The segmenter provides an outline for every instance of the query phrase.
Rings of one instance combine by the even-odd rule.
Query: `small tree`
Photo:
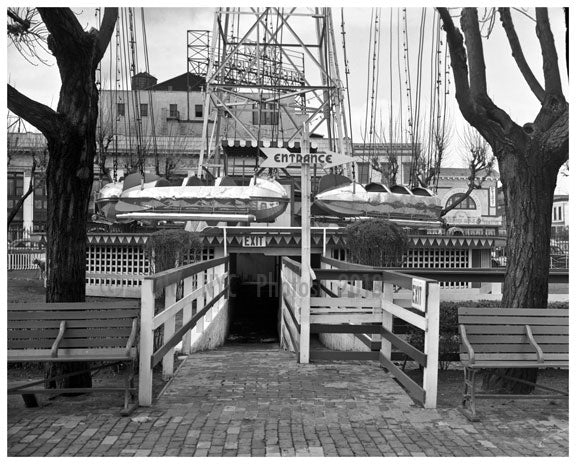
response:
[[[350,261],[356,263],[377,267],[398,267],[402,265],[409,241],[406,232],[396,224],[384,219],[368,219],[359,221],[346,227],[345,232],[347,252]]]
[[[194,260],[198,259],[200,251],[202,250],[202,243],[199,237],[194,233],[179,229],[169,229],[157,231],[151,234],[146,244],[146,254],[151,264],[152,272],[156,273],[179,266],[184,262],[185,256],[188,252],[192,252]]]
[[[493,173],[494,159],[490,147],[485,139],[476,131],[471,127],[467,127],[461,141],[462,145],[467,147],[469,151],[466,157],[469,169],[468,186],[467,191],[456,201],[441,211],[440,216],[442,217],[455,208],[467,198],[468,198],[475,189],[481,189],[484,182]]]

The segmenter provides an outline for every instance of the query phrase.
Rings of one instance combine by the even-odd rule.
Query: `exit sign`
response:
[[[243,247],[265,247],[266,245],[266,235],[247,235],[243,237],[243,244],[242,242]]]
[[[412,300],[411,304],[412,308],[425,312],[426,310],[426,301],[427,297],[426,292],[426,281],[418,279],[412,279]]]

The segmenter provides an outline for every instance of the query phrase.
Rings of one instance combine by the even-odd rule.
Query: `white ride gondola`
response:
[[[285,211],[289,202],[289,198],[284,188],[276,180],[264,178],[252,178],[248,186],[236,186],[229,178],[218,178],[215,186],[206,186],[196,177],[186,177],[180,186],[171,186],[165,179],[146,174],[143,182],[139,180],[140,175],[127,176],[120,189],[118,182],[105,185],[96,200],[100,218],[111,223],[125,223],[137,221],[211,221],[242,222],[271,222]]]
[[[343,176],[329,175],[324,183],[320,183],[320,192],[315,196],[314,207],[318,213],[341,218],[356,217],[380,217],[395,220],[438,221],[442,208],[440,199],[429,190],[424,188],[418,188],[410,189],[406,186],[398,185],[389,188],[383,184],[371,183],[365,186],[351,181]]]

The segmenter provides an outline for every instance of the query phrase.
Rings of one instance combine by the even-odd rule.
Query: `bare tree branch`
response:
[[[99,50],[97,55],[95,58],[97,63],[101,60],[107,48],[115,28],[115,26],[118,16],[118,8],[105,8],[103,17],[102,22],[100,26],[100,31],[98,35],[98,40]]]
[[[526,60],[513,23],[509,8],[498,8],[500,18],[511,48],[512,55],[515,60],[518,67],[530,88],[541,104],[544,100],[545,92],[541,85],[533,73]]]
[[[47,137],[52,136],[58,131],[61,124],[59,114],[47,106],[33,100],[24,95],[8,84],[8,96],[7,100],[9,110],[27,121],[43,133]]]
[[[536,21],[537,19],[536,33],[540,43],[543,59],[543,68],[545,84],[545,90],[547,94],[563,97],[562,88],[558,63],[558,58],[553,35],[550,26],[547,8],[536,8]]]
[[[456,90],[456,97],[463,115],[467,118],[474,118],[474,108],[470,92],[468,77],[468,67],[467,63],[466,52],[462,35],[459,30],[455,27],[454,23],[447,8],[437,8],[440,16],[443,22],[443,27],[446,32],[448,45],[450,50],[451,62]]]
[[[486,79],[484,55],[483,50],[482,39],[479,28],[478,17],[476,8],[463,8],[461,16],[461,27],[464,32],[467,55],[468,54],[470,90],[473,97],[478,96],[483,96],[487,95]]]
[[[32,65],[36,65],[35,59],[47,65],[46,59],[41,55],[49,53],[46,42],[48,33],[35,8],[23,8],[9,7],[7,13],[8,19],[7,28],[8,36],[11,42],[25,59]]]
[[[73,57],[76,52],[80,53],[82,49],[78,47],[78,43],[82,43],[82,38],[86,33],[83,29],[76,16],[71,9],[65,8],[38,8],[38,11],[48,31],[52,37],[48,38],[48,45],[58,60],[61,50],[66,50],[69,59]]]

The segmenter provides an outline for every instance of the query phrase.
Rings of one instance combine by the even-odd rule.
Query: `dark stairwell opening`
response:
[[[280,258],[275,256],[268,256],[261,254],[231,254],[230,270],[231,278],[231,290],[229,302],[230,312],[230,324],[227,343],[279,343],[278,322],[279,297],[278,292],[279,266]]]

